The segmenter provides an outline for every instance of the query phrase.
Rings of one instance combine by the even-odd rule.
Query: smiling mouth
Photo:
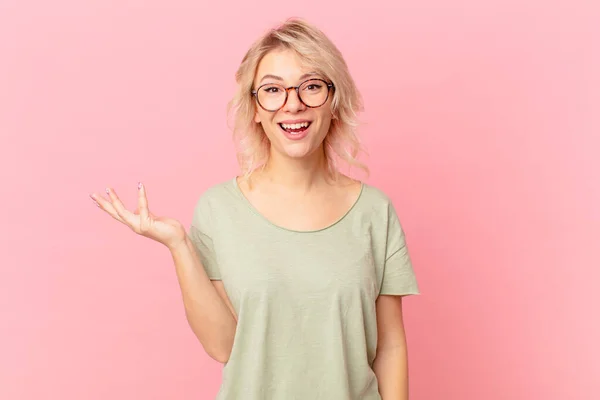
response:
[[[292,134],[297,134],[301,133],[307,129],[311,124],[311,122],[302,122],[304,123],[290,124],[283,124],[279,123],[278,125],[285,131]]]

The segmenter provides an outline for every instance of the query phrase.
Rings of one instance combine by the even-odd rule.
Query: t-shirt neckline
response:
[[[323,232],[331,229],[343,222],[356,208],[362,197],[366,186],[364,182],[360,181],[361,187],[358,195],[356,199],[349,209],[336,221],[325,227],[313,230],[296,230],[277,225],[267,218],[254,207],[242,191],[237,181],[238,177],[236,175],[231,181],[236,192],[240,197],[242,201],[250,210],[253,213],[269,225],[277,229],[291,233],[304,234]]]

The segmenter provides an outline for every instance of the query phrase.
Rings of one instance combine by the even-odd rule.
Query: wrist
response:
[[[173,253],[178,253],[185,250],[189,249],[189,239],[186,234],[184,237],[176,240],[167,244],[166,245],[170,252]]]

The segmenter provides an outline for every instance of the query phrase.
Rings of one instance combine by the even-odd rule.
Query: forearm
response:
[[[408,364],[407,349],[406,345],[402,345],[379,350],[378,351],[373,367],[378,381],[379,389],[382,400],[409,400],[408,379]]]
[[[177,276],[181,290],[187,319],[190,326],[209,356],[220,362],[224,363],[228,360],[233,343],[237,323],[232,313],[218,293],[206,273],[190,240],[186,237],[186,241],[175,247],[170,249],[173,258]]]

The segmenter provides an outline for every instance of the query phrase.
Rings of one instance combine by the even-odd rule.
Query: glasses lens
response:
[[[279,85],[274,84],[272,85],[267,85],[263,86],[258,90],[257,97],[258,101],[262,107],[266,109],[266,110],[275,111],[282,107],[285,101],[286,95],[285,88]]]
[[[303,83],[299,90],[299,94],[301,99],[307,106],[312,107],[317,107],[323,105],[327,99],[328,95],[328,88],[326,82],[319,80],[310,80],[304,83]]]

